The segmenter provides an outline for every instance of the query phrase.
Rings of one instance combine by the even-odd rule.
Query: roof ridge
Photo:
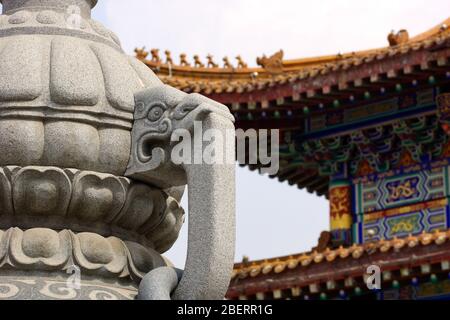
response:
[[[207,55],[208,63],[205,65],[200,59],[199,55],[194,55],[194,64],[193,66],[187,61],[185,53],[180,54],[180,64],[175,64],[169,50],[165,50],[166,58],[164,61],[159,55],[159,49],[153,49],[146,51],[145,47],[135,49],[136,56],[150,67],[156,69],[158,73],[171,76],[180,76],[192,79],[227,80],[228,82],[231,75],[235,80],[270,77],[282,74],[305,70],[311,70],[311,68],[319,68],[328,64],[334,64],[338,62],[342,62],[357,58],[366,58],[371,55],[397,48],[403,48],[434,39],[438,36],[442,36],[443,31],[447,37],[449,32],[450,17],[446,20],[430,29],[411,38],[408,37],[406,41],[393,46],[389,46],[372,49],[327,55],[283,60],[283,49],[268,58],[264,56],[256,60],[260,63],[260,67],[249,67],[238,54],[236,58],[238,64],[234,67],[230,62],[227,56],[223,58],[224,63],[224,67],[220,67],[213,59],[211,54]],[[273,68],[274,64],[279,66],[279,68]]]

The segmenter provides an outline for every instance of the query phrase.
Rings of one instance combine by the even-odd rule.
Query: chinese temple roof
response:
[[[368,173],[395,169],[402,154],[411,153],[417,158],[422,156],[439,157],[432,143],[426,146],[419,146],[414,150],[407,150],[406,143],[400,143],[406,136],[411,138],[432,127],[442,146],[447,144],[447,136],[442,131],[436,117],[435,98],[440,92],[435,88],[446,88],[450,82],[449,60],[450,54],[450,18],[430,30],[410,38],[406,29],[388,35],[389,46],[382,48],[307,59],[283,60],[283,50],[269,57],[264,56],[257,59],[259,67],[252,68],[238,56],[236,66],[226,57],[222,67],[209,55],[206,62],[195,56],[192,63],[183,53],[178,64],[168,51],[163,59],[157,50],[136,49],[136,55],[166,83],[186,92],[198,92],[226,105],[233,111],[238,129],[280,129],[280,171],[271,177],[317,194],[327,196],[330,178],[338,166],[346,166],[355,172],[364,172]],[[244,163],[252,170],[260,169],[260,165]],[[416,121],[424,126],[415,126]],[[418,143],[426,143],[422,138]],[[380,141],[384,143],[380,148]]]
[[[390,285],[393,281],[409,282],[414,278],[420,278],[434,276],[444,273],[446,278],[450,269],[450,231],[444,232],[437,231],[433,233],[424,233],[420,235],[368,243],[361,245],[354,245],[348,248],[328,249],[322,252],[317,251],[296,255],[264,260],[236,264],[227,297],[231,299],[242,299],[251,298],[264,299],[264,296],[271,298],[300,298],[300,296],[317,296],[324,293],[337,296],[340,291],[352,292],[356,288],[363,290],[366,286],[367,268],[372,265],[380,266],[383,271],[382,280]]]
[[[269,89],[285,84],[316,79],[321,76],[329,75],[335,72],[343,72],[369,62],[386,60],[413,52],[431,48],[442,45],[447,41],[450,35],[450,18],[437,26],[417,36],[393,42],[387,47],[356,52],[325,56],[290,60],[283,60],[283,50],[270,57],[257,58],[257,63],[261,66],[255,68],[249,67],[240,56],[236,57],[238,65],[232,65],[227,57],[223,58],[225,64],[221,67],[210,54],[207,58],[207,62],[201,61],[200,56],[195,56],[192,63],[187,60],[186,55],[182,53],[179,64],[172,58],[170,52],[166,50],[166,58],[161,58],[157,49],[151,50],[151,54],[143,49],[136,49],[136,55],[148,66],[153,69],[164,82],[187,92],[195,92],[209,95],[213,94],[240,93],[251,92]],[[402,30],[397,36],[406,31]]]

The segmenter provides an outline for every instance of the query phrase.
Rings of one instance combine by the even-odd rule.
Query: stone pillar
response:
[[[329,195],[330,207],[330,229],[332,237],[332,243],[335,248],[341,245],[351,245],[352,241],[351,233],[352,227],[352,222],[351,195],[352,190],[350,182],[347,180],[334,180],[332,179],[330,183]]]
[[[235,145],[233,118],[227,107],[197,94],[191,95],[164,85],[148,67],[136,59],[125,54],[116,35],[99,23],[91,19],[91,10],[97,0],[0,0],[3,4],[3,13],[0,17],[0,169],[0,299],[135,299],[140,284],[139,298],[222,299],[228,287],[234,259],[234,173]],[[226,149],[215,137],[216,150],[224,150],[224,163],[176,163],[171,159],[172,133],[180,128],[189,133],[196,130],[196,121],[202,121],[205,129],[216,130],[226,139]],[[175,243],[184,221],[184,211],[179,205],[186,183],[189,187],[189,235],[186,265],[177,286],[178,273],[162,255]],[[203,151],[211,145],[201,145]]]
[[[0,17],[0,156],[0,299],[134,299],[141,279],[151,270],[168,265],[161,254],[168,250],[176,240],[183,221],[183,210],[179,204],[179,194],[124,177],[130,156],[134,106],[134,93],[143,89],[162,85],[152,71],[136,59],[125,54],[116,35],[99,23],[90,19],[92,8],[97,0],[1,0],[4,12]],[[78,9],[70,12],[78,23],[68,23],[68,9],[74,6]]]

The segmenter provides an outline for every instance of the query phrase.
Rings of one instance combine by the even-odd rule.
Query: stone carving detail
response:
[[[227,107],[212,100],[197,94],[187,94],[168,86],[145,89],[135,94],[135,120],[132,131],[132,152],[126,175],[134,179],[154,185],[161,188],[168,188],[188,185],[189,207],[189,226],[188,251],[185,269],[178,285],[174,288],[177,276],[173,269],[159,268],[148,274],[141,282],[139,294],[140,299],[167,299],[173,291],[173,299],[222,299],[227,289],[234,258],[234,163],[235,155],[233,118]],[[219,136],[212,142],[212,146],[201,145],[202,150],[210,146],[225,156],[216,163],[195,163],[191,161],[177,164],[171,156],[175,144],[171,142],[171,135],[175,130],[202,135],[209,130],[214,130]],[[204,132],[195,132],[196,123],[201,122]],[[170,235],[164,235],[163,239],[169,240]],[[164,226],[164,221],[158,229]]]
[[[133,137],[131,156],[126,174],[138,180],[142,180],[162,188],[167,188],[187,184],[186,175],[183,168],[172,164],[170,160],[170,140],[172,132],[178,129],[192,130],[195,121],[203,121],[208,114],[217,114],[230,123],[235,122],[227,107],[199,94],[192,94],[188,95],[167,85],[139,92],[136,97],[135,120],[132,133]],[[141,176],[145,173],[146,177]]]
[[[26,215],[41,216],[62,215],[64,216],[68,207],[72,190],[71,182],[61,169],[57,168],[33,167],[27,167],[19,170],[13,178],[13,201],[15,210],[18,215]]]
[[[91,10],[97,0],[1,0],[3,12],[0,22],[0,298],[102,299],[133,298],[142,276],[155,270],[143,285],[161,285],[160,269],[172,271],[160,254],[170,248],[176,239],[183,223],[184,213],[179,204],[184,186],[188,183],[190,212],[189,247],[186,267],[173,296],[179,299],[223,299],[233,266],[234,248],[234,132],[233,119],[227,107],[199,95],[188,95],[163,85],[150,69],[141,62],[124,54],[117,36],[100,24],[91,20]],[[169,137],[176,128],[192,130],[195,120],[203,121],[206,129],[216,130],[231,140],[225,149],[232,163],[203,165],[177,165],[166,156],[172,147]],[[77,266],[83,274],[81,291],[68,288],[64,280],[66,272]],[[161,62],[158,52],[153,52],[153,59]],[[204,64],[198,58],[197,67]],[[247,66],[241,60],[240,67]]]
[[[0,140],[0,166],[13,165],[26,166],[31,165],[54,166],[111,173],[117,175],[123,175],[126,169],[130,148],[130,132],[133,119],[134,93],[145,88],[160,85],[160,81],[149,68],[137,59],[127,56],[121,48],[117,36],[100,24],[90,19],[88,12],[93,2],[88,1],[83,5],[83,0],[66,0],[26,1],[2,0],[4,14],[0,16],[0,136],[5,138]],[[72,28],[68,25],[66,8],[74,4],[79,5],[87,12],[81,15],[80,25]]]
[[[166,265],[164,259],[155,251],[136,243],[125,242],[115,237],[106,238],[94,233],[75,233],[69,230],[64,230],[57,232],[51,229],[35,228],[24,231],[18,228],[12,228],[5,231],[0,231],[0,269],[29,270],[39,270],[49,272],[59,272],[63,273],[68,269],[77,266],[83,275],[95,275],[101,278],[120,278],[135,284],[149,271]]]
[[[43,11],[38,13],[36,17],[36,21],[42,24],[48,25],[57,23],[60,17],[56,12],[49,10],[45,10]]]
[[[61,169],[54,167],[27,167],[23,168],[11,166],[0,169],[0,226],[8,226],[13,216],[17,225],[26,228],[34,226],[38,223],[42,227],[69,228],[80,231],[90,230],[105,235],[116,234],[123,239],[140,242],[161,252],[168,250],[176,239],[184,220],[184,212],[177,201],[164,192],[141,183],[134,182],[126,178],[106,174],[70,169]]]
[[[86,282],[82,281],[80,290],[78,290],[68,287],[66,281],[62,280],[39,279],[30,279],[18,277],[0,277],[0,300],[23,300],[32,297],[36,300],[134,300],[137,294],[137,290],[131,287],[124,288],[108,284],[101,284],[90,282]]]
[[[124,187],[118,178],[110,175],[93,174],[88,172],[81,172],[75,177],[73,195],[69,211],[69,215],[73,215],[84,221],[98,221],[96,220],[112,221],[120,211],[124,204],[126,191]]]
[[[43,25],[54,28],[67,29],[68,23],[66,13],[49,10],[38,11],[34,12],[30,10],[21,10],[8,15],[1,15],[6,19],[0,18],[6,22],[0,24],[0,28],[6,29],[16,27],[31,28],[35,28],[41,25]],[[81,16],[79,21],[81,25],[75,30],[78,31],[80,36],[85,35],[85,37],[97,37],[104,42],[116,48],[120,48],[120,44],[117,43],[118,37],[112,32],[106,28],[99,22],[85,18]]]

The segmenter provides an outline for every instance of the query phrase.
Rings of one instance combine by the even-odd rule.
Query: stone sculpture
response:
[[[193,121],[201,121],[206,128],[215,128],[221,132],[233,128],[232,118],[226,107],[198,95],[188,95],[162,84],[152,71],[136,59],[123,54],[118,37],[89,16],[97,0],[0,0],[3,5],[3,13],[0,17],[0,200],[0,299],[135,299],[141,282],[140,298],[218,299],[224,296],[232,270],[234,238],[234,166],[229,164],[217,165],[195,164],[175,165],[170,158],[170,133],[178,127],[193,132]],[[189,188],[189,238],[187,263],[184,271],[175,270],[162,255],[176,240],[184,220],[184,212],[179,202],[186,184]]]

